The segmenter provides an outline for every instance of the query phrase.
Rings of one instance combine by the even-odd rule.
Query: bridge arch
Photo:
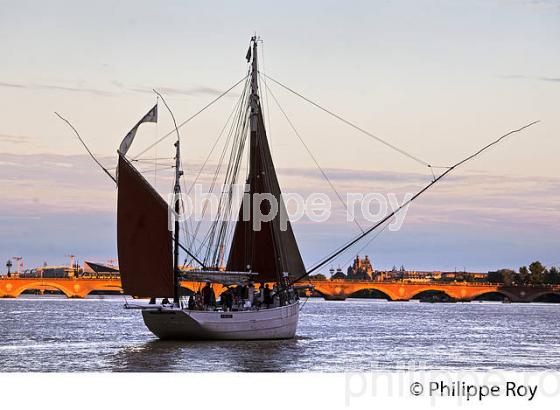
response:
[[[449,290],[436,287],[426,287],[424,288],[418,289],[410,294],[409,299],[420,299],[424,296],[437,295],[444,295],[452,299],[459,299],[460,297],[453,292],[449,292]]]
[[[487,290],[489,291],[484,291],[473,296],[470,300],[477,301],[485,301],[483,300],[496,301],[505,300],[507,299],[511,301],[514,296],[503,291],[499,290]]]
[[[500,296],[504,301],[507,297],[510,301],[519,301],[520,297],[514,294],[503,289],[497,288],[492,289],[484,289],[474,293],[471,296],[471,300],[483,300],[480,298],[488,297],[492,298],[492,295]]]
[[[30,282],[24,283],[18,287],[14,288],[9,291],[8,295],[12,297],[17,297],[21,295],[24,291],[31,290],[47,290],[51,288],[61,291],[65,296],[69,298],[75,295],[67,287],[59,284],[55,282],[46,281],[42,280],[43,281]]]
[[[451,299],[456,299],[457,297],[449,292],[445,290],[434,288],[430,288],[428,289],[422,289],[417,291],[410,296],[410,299],[414,299],[417,300],[421,299],[425,297],[436,296],[444,296]]]
[[[380,289],[374,286],[370,287],[366,287],[359,289],[355,290],[347,295],[348,298],[354,298],[359,297],[377,299],[384,299],[389,301],[394,300],[389,294],[388,292]],[[380,297],[372,297],[362,296],[359,294],[364,294],[371,293],[375,291],[375,294]]]
[[[123,292],[121,287],[119,286],[108,284],[95,284],[95,286],[89,287],[83,289],[82,292],[77,292],[79,293],[78,297],[84,297],[89,295],[95,292],[102,292],[107,291],[114,292],[118,292],[118,294],[122,294]]]
[[[546,291],[540,292],[535,295],[531,297],[530,302],[543,302],[556,303],[560,303],[560,292],[555,291],[551,290]]]

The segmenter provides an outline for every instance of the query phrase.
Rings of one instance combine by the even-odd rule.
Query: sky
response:
[[[334,261],[332,267],[347,266],[355,253],[368,254],[378,269],[403,265],[408,269],[485,271],[502,267],[518,268],[535,260],[551,265],[560,263],[560,110],[560,0],[437,1],[284,1],[280,2],[102,1],[0,1],[1,66],[0,71],[0,189],[0,261],[23,255],[27,267],[68,262],[67,254],[76,254],[79,260],[105,261],[116,257],[115,187],[91,160],[66,125],[53,114],[55,110],[70,120],[106,166],[114,167],[116,148],[125,134],[156,101],[152,88],[162,91],[179,120],[186,119],[246,74],[245,52],[254,32],[262,37],[260,70],[354,123],[431,164],[449,166],[508,131],[538,119],[540,123],[500,144],[458,171],[411,206],[401,231],[384,232]],[[428,169],[334,119],[269,81],[267,85],[339,192],[405,193],[417,191],[433,177]],[[263,91],[269,139],[282,188],[288,192],[325,192],[337,200],[266,90]],[[182,129],[186,184],[192,181],[242,91],[237,88]],[[358,233],[356,225],[342,220],[339,208],[334,218],[324,223],[302,222],[293,226],[305,261],[309,266]],[[142,125],[132,150],[137,153],[172,129],[171,119],[161,110],[158,125]],[[163,194],[170,189],[169,176],[163,171],[149,177]],[[149,154],[161,157],[171,153],[172,141],[167,140]]]

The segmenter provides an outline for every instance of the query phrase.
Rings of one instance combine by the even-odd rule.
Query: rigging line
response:
[[[316,270],[333,259],[340,254],[383,224],[401,210],[406,207],[426,191],[448,174],[458,167],[471,160],[489,148],[497,144],[507,137],[515,133],[518,133],[539,122],[539,120],[532,122],[517,129],[510,131],[462,160],[456,163],[419,191],[412,197],[397,208],[376,224],[357,237],[346,244],[314,266],[304,274],[294,280],[290,283],[295,283]]]
[[[383,139],[373,134],[353,123],[345,119],[339,115],[327,109],[278,81],[263,72],[261,72],[262,75],[275,83],[285,89],[325,112],[343,122],[351,127],[372,138],[392,149],[411,159],[424,166],[430,167],[431,165],[427,162],[394,145]]]
[[[165,106],[169,112],[172,118],[175,127],[173,131],[170,132],[165,136],[163,138],[175,132],[177,136],[177,140],[180,141],[179,127],[178,126],[174,115],[172,111],[163,96],[155,89],[153,89],[154,93],[156,93],[158,97],[160,97],[162,100]],[[135,159],[138,159],[139,155],[142,155],[140,154],[135,157]],[[157,145],[157,143],[153,145]]]
[[[306,150],[309,155],[312,159],[324,178],[327,182],[336,195],[346,211],[348,215],[348,208],[342,197],[336,189],[331,181],[323,169],[319,164],[317,160],[307,145],[282,107],[273,92],[269,89],[268,85],[264,83],[265,87],[271,95],[273,100],[276,104],[279,109]],[[354,222],[363,234],[364,230],[358,221],[354,217]]]
[[[192,120],[223,97],[236,87],[243,81],[247,78],[248,74],[238,81],[232,86],[218,96],[207,104],[194,114],[182,122],[177,126],[177,129],[182,127]],[[175,130],[170,131],[161,137],[156,141],[152,144],[136,155],[134,159],[136,159],[174,133],[177,130],[173,129]]]
[[[163,102],[170,114],[172,118],[174,124],[177,137],[177,141],[176,143],[178,151],[176,156],[179,156],[180,152],[179,150],[180,138],[179,128],[178,128],[175,117],[172,111],[163,96],[155,89],[152,90],[161,98]],[[184,246],[178,241],[178,237],[172,237],[175,242],[176,240],[176,246],[180,247],[184,251],[194,260],[201,265],[204,270],[205,264],[202,262]],[[178,179],[181,174],[178,169],[177,177]],[[182,163],[180,162],[177,165],[182,167]],[[179,263],[175,260],[175,267]],[[175,194],[179,193],[174,190]],[[180,161],[180,157],[178,160]],[[176,234],[179,235],[179,233]]]
[[[234,114],[241,109],[242,103],[246,97],[248,88],[249,78],[247,75],[243,91],[230,114],[214,143],[204,162],[200,168],[193,182],[187,192],[188,196],[200,177],[202,172],[214,151],[218,143],[221,139],[231,119],[234,118]],[[195,229],[192,225],[192,222],[189,218],[189,222],[194,233],[193,238],[197,237],[206,209],[206,205],[203,210],[203,214],[201,219]],[[221,168],[221,162],[223,158],[223,154],[222,153],[211,187],[213,187],[216,179]],[[230,131],[227,138],[224,150],[228,148],[227,147],[231,135]],[[203,250],[199,247],[199,251]],[[234,123],[232,122],[232,128]]]
[[[384,232],[386,228],[390,225],[391,221],[392,220],[388,220],[386,224],[361,247],[356,253],[358,255],[377,238],[380,234]],[[349,264],[350,260],[349,258],[345,264]],[[336,258],[332,261],[335,262]]]
[[[54,113],[69,126],[74,132],[79,140],[93,160],[97,163],[106,174],[117,184],[117,180],[116,179],[99,161],[93,154],[83,140],[75,127],[65,118],[57,112]]]
[[[131,159],[130,162],[152,162],[162,160],[172,160],[175,158],[173,157],[154,157],[154,158],[136,159]]]
[[[267,127],[268,131],[267,135],[268,137],[270,147],[272,152],[272,144],[271,125],[269,105],[268,89],[268,85],[266,83],[266,79],[267,78],[263,77],[263,83],[265,86],[264,101],[266,105],[267,117]],[[261,58],[263,70],[266,72],[265,62],[264,41],[261,40]],[[260,81],[260,75],[259,78]]]
[[[172,111],[163,96],[155,89],[152,90],[157,94],[158,98],[161,98],[164,104],[171,116],[174,124],[177,137],[177,141],[175,145],[177,146],[178,150],[177,156],[179,156],[180,152],[178,144],[180,144],[180,137],[179,128],[177,124],[176,119]],[[175,171],[177,176],[176,179],[182,175],[182,169],[184,169],[182,161],[182,158],[174,158],[180,162],[176,165],[180,167],[180,169]],[[174,187],[173,189],[175,194],[180,193],[180,186],[181,182],[182,182],[184,186],[184,181],[174,181]],[[179,183],[179,192],[175,192],[175,184]],[[180,202],[180,207],[184,210],[184,205]],[[157,174],[157,167],[156,169],[156,176]],[[157,142],[153,145],[156,146]],[[166,135],[170,135],[170,133]],[[156,156],[157,158],[157,151]]]
[[[243,128],[236,127],[235,135],[224,181],[224,189],[220,194],[218,206],[218,216],[208,232],[208,243],[212,245],[209,250],[206,256],[216,262],[219,250],[224,243],[224,237],[228,223],[228,218],[231,213],[233,190],[234,185],[237,178],[239,168],[240,158],[242,154],[244,145],[246,130],[246,115],[240,113],[242,122],[240,124]]]
[[[235,105],[233,109],[229,115],[227,120],[213,144],[210,151],[205,159],[196,176],[192,184],[187,193],[189,195],[201,174],[204,168],[208,162],[216,147],[218,143],[221,139],[223,135],[225,130],[234,114],[237,113],[239,105],[240,105],[243,98],[245,94],[242,94]]]
[[[238,117],[235,117],[228,132],[225,144],[220,155],[216,169],[213,176],[209,190],[209,192],[213,192],[224,161],[225,156],[228,150],[231,138],[233,137],[232,150],[226,172],[226,182],[228,177],[230,168],[232,163],[231,157],[234,153],[234,147],[236,146],[236,142],[238,138],[239,123],[240,122],[244,104],[243,103],[247,95],[247,87],[245,87],[240,101],[235,108],[235,112],[239,112]],[[212,247],[215,230],[215,224],[218,223],[219,218],[212,223],[204,238],[203,243],[208,240],[207,255],[212,252]],[[202,217],[197,227],[196,234],[198,232],[206,211],[209,202],[205,202],[202,213]],[[222,201],[222,195],[220,195],[218,207],[218,212],[220,212],[220,204]],[[227,126],[227,122],[224,128]]]
[[[436,178],[435,174],[433,170],[433,168],[430,168],[432,175],[433,180],[437,179]]]
[[[193,254],[183,245],[182,245],[179,241],[178,246],[184,251],[193,259],[198,263],[200,264],[203,269],[207,269],[206,268],[205,264],[201,261]],[[174,242],[175,240],[175,238],[171,238],[173,239]]]
[[[218,162],[211,184],[209,192],[213,192],[215,185],[223,164],[224,159],[229,147],[230,141],[233,138],[231,151],[226,171],[225,178],[224,187],[229,185],[228,181],[230,180],[233,164],[239,161],[235,159],[237,147],[240,139],[245,133],[247,120],[246,107],[245,103],[248,97],[248,80],[239,101],[235,108],[236,115],[232,121],[230,130],[228,131],[227,138]],[[216,227],[221,217],[217,217],[212,223],[205,236],[203,242],[208,241],[207,256],[212,252],[212,248],[215,242]],[[222,209],[223,197],[223,191],[220,197],[218,207],[218,215],[223,215]],[[203,211],[203,217],[205,212],[207,203],[206,202]],[[197,233],[200,226],[201,221],[197,227]]]
[[[157,169],[158,170],[151,168],[143,169],[137,169],[139,173],[144,174],[150,174],[156,172],[159,170],[167,170],[175,168],[175,166],[159,166]]]
[[[157,159],[158,153],[157,147],[156,145],[154,155],[156,159],[154,163],[154,189],[158,190],[157,189],[157,167],[158,163]],[[156,121],[154,132],[155,132],[155,139],[157,140],[159,132],[158,130],[159,124],[160,123]],[[156,106],[158,106],[159,102],[159,95],[157,95],[156,98]]]

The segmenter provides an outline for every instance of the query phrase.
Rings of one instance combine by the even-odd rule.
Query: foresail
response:
[[[226,269],[230,271],[247,271],[258,272],[257,281],[277,281],[285,271],[293,277],[305,274],[305,267],[289,220],[284,231],[281,227],[280,215],[287,215],[285,205],[281,197],[281,192],[270,151],[262,116],[259,112],[256,132],[251,132],[252,149],[251,168],[247,182],[250,187],[251,199],[255,193],[271,193],[276,199],[280,210],[270,222],[262,222],[260,231],[253,231],[253,211],[248,221],[243,220],[243,208],[240,209],[239,216],[235,229]],[[263,215],[268,214],[269,206],[268,201],[264,201],[260,208]]]
[[[123,291],[127,294],[138,297],[173,297],[174,286],[173,279],[172,239],[171,233],[168,229],[168,205],[163,199],[123,155],[119,155],[118,170],[117,240],[119,265]]]

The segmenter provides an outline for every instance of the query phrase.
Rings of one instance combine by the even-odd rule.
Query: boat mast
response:
[[[249,179],[250,183],[254,183],[255,174],[257,167],[257,144],[258,138],[257,134],[258,124],[258,118],[260,106],[258,91],[258,71],[257,48],[257,37],[253,36],[251,39],[252,45],[252,58],[251,79],[250,112],[250,138],[249,161],[250,166],[249,173]],[[252,270],[254,234],[252,224],[247,224],[248,234],[246,237],[249,238],[246,249],[248,256],[249,265],[246,267],[248,271]],[[252,198],[247,206],[252,207]]]
[[[251,39],[252,43],[252,59],[251,82],[251,92],[250,101],[251,111],[250,116],[251,120],[250,125],[250,129],[251,133],[255,132],[256,134],[257,128],[257,119],[259,106],[258,85],[258,74],[257,51],[257,37],[253,36]]]
[[[181,169],[180,152],[180,139],[178,138],[174,145],[176,146],[175,167],[174,202],[175,217],[174,226],[174,265],[173,274],[174,286],[173,299],[175,305],[179,306],[179,290],[180,284],[179,279],[180,275],[179,266],[179,239],[180,229],[179,225],[180,203],[180,195],[181,191],[180,184],[180,178],[184,173]]]

